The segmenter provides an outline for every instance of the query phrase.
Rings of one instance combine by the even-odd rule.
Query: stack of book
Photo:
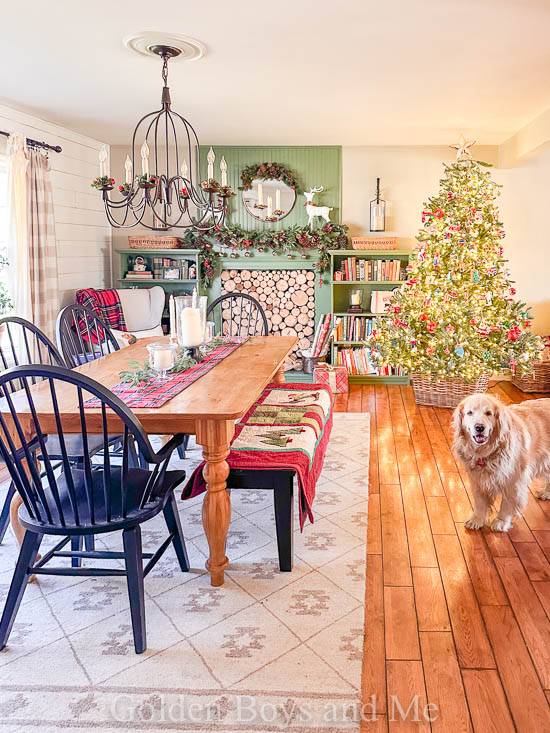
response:
[[[402,367],[393,368],[389,367],[379,368],[375,367],[371,360],[370,349],[366,347],[352,349],[346,348],[338,349],[337,354],[337,364],[345,366],[349,374],[356,375],[367,375],[390,376],[388,375],[403,376],[407,373]]]
[[[125,279],[140,280],[153,280],[153,272],[149,270],[139,271],[129,270],[126,274]]]
[[[323,355],[327,352],[330,341],[333,336],[337,324],[335,323],[333,328],[331,328],[332,317],[332,313],[325,314],[322,314],[318,323],[311,349],[311,356],[316,357]],[[338,323],[341,319],[337,319]]]
[[[372,332],[373,328],[373,321],[363,316],[350,315],[348,316],[343,316],[336,327],[335,337],[336,341],[359,341],[366,340]]]
[[[406,273],[401,260],[374,260],[358,259],[355,257],[349,257],[342,261],[340,270],[334,273],[334,279],[337,281],[398,281],[405,278]]]

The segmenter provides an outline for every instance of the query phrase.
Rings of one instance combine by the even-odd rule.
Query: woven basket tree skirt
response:
[[[417,404],[446,408],[453,408],[457,406],[461,400],[468,396],[473,394],[486,392],[488,388],[489,375],[483,375],[473,382],[466,382],[460,379],[444,379],[436,381],[432,381],[429,376],[417,374],[412,374],[411,377],[415,398]]]

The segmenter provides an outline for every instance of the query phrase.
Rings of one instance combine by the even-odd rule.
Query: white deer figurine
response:
[[[323,186],[312,188],[311,187],[309,192],[303,191],[306,201],[305,207],[308,218],[308,225],[310,229],[313,229],[313,221],[315,217],[321,217],[328,223],[330,223],[330,211],[332,211],[332,207],[324,206],[320,206],[313,204],[313,198],[315,194],[324,190]]]

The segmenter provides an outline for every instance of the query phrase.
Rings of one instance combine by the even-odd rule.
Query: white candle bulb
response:
[[[142,175],[149,175],[148,157],[150,152],[146,139],[141,147],[142,171]]]
[[[269,196],[267,198],[267,217],[272,217],[272,198],[273,197]]]
[[[208,179],[213,179],[214,173],[213,174],[214,169],[215,155],[213,150],[211,146],[207,156],[208,168]]]
[[[193,308],[197,308],[197,289],[195,288],[193,289],[192,300],[192,306]]]
[[[223,186],[227,186],[227,167],[228,169],[227,163],[224,156],[223,155],[220,163],[221,177],[221,185]]]
[[[125,181],[128,185],[132,183],[132,162],[129,156],[129,155],[126,156],[125,165]]]
[[[258,185],[258,203],[259,205],[263,205],[263,186],[260,182]]]
[[[99,152],[100,174],[101,177],[108,175],[107,172],[107,163],[106,163],[108,156],[107,149],[105,144],[103,144]]]
[[[188,168],[187,161],[184,159],[180,167],[180,170],[182,178],[187,178],[188,170]]]

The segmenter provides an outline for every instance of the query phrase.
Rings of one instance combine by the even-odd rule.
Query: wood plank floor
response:
[[[412,731],[501,733],[515,730],[524,733],[550,732],[550,502],[539,502],[532,492],[523,518],[518,518],[509,534],[467,531],[463,524],[471,512],[471,491],[464,473],[451,454],[450,410],[416,406],[411,388],[391,385],[352,385],[348,395],[337,395],[337,411],[362,411],[371,413],[369,518],[367,552],[366,626],[362,692],[365,714],[362,731]],[[535,397],[521,393],[507,381],[491,385],[490,390],[508,404]],[[414,722],[414,704],[405,720],[401,719],[418,695],[418,720]],[[376,699],[376,720],[371,720],[372,700]]]

